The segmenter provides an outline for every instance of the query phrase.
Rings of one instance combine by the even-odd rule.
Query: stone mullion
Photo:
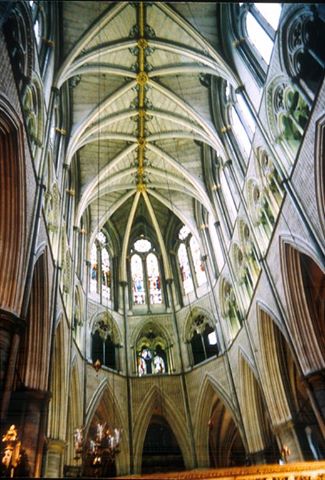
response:
[[[197,297],[197,291],[198,285],[197,281],[195,268],[191,250],[190,245],[188,239],[185,243],[187,257],[188,259],[190,270],[192,278],[192,282],[195,295],[196,299]]]
[[[145,295],[145,302],[147,306],[148,312],[148,313],[152,313],[150,311],[150,298],[149,291],[148,278],[146,260],[146,255],[141,255],[141,259],[143,272],[143,280]]]

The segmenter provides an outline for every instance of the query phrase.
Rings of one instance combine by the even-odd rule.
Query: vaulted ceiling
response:
[[[202,146],[207,145],[223,157],[223,146],[211,116],[210,91],[202,80],[205,75],[224,78],[235,87],[239,84],[235,75],[218,52],[217,15],[215,3],[98,2],[75,1],[62,3],[64,60],[55,80],[59,88],[68,80],[71,86],[72,128],[67,151],[67,163],[77,162],[80,182],[76,218],[77,225],[85,211],[89,208],[93,233],[108,221],[114,227],[125,251],[133,226],[140,217],[155,233],[162,250],[169,220],[175,215],[191,229],[195,229],[195,204],[202,205],[215,218],[216,214],[204,181],[205,169]]]

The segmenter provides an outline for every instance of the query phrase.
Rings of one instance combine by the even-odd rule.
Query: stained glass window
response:
[[[157,374],[158,373],[165,373],[165,364],[164,360],[161,356],[157,355],[155,355],[153,359],[153,364],[152,369],[153,367],[153,373]]]
[[[161,289],[161,283],[158,264],[157,257],[153,253],[149,253],[146,260],[147,266],[148,284],[149,294],[149,298],[150,304],[162,304]]]
[[[111,273],[110,258],[108,250],[106,246],[107,244],[107,238],[103,232],[99,232],[96,237],[91,249],[90,262],[91,262],[90,271],[90,292],[99,294],[102,302],[104,297],[107,301],[111,299]]]
[[[190,234],[190,230],[184,225],[180,230],[178,236],[180,240],[185,240],[188,236]]]
[[[134,254],[131,258],[131,274],[132,278],[133,296],[133,300],[134,304],[140,305],[146,303],[145,289],[144,284],[144,279],[142,261],[141,257],[137,254]]]
[[[102,248],[102,287],[103,295],[108,299],[110,299],[111,276],[110,265],[110,260],[108,252],[106,248]]]
[[[90,260],[91,264],[90,271],[90,292],[95,293],[96,293],[97,290],[98,274],[97,251],[96,245],[94,242],[91,249],[91,256]]]
[[[150,374],[156,374],[167,373],[167,364],[166,353],[159,344],[155,346],[143,346],[137,356],[137,371],[139,376]]]
[[[140,238],[134,242],[133,247],[131,250],[132,254],[131,261],[132,291],[133,304],[138,305],[145,305],[148,301],[150,305],[158,305],[163,303],[163,300],[161,284],[161,278],[158,259],[152,244],[150,241],[144,238]]]
[[[144,253],[149,251],[151,248],[151,244],[148,240],[144,239],[138,239],[134,244],[134,249],[138,252]]]
[[[198,285],[199,286],[203,285],[207,280],[205,272],[204,265],[201,259],[201,254],[198,242],[197,241],[194,236],[193,236],[190,241],[190,246],[193,259],[194,267]]]
[[[192,278],[189,262],[185,245],[184,243],[181,243],[178,249],[178,257],[181,275],[185,294],[192,292],[194,288]]]

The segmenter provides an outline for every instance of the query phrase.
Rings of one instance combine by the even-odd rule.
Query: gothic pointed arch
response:
[[[24,281],[25,277],[23,267],[25,251],[25,217],[26,213],[25,198],[25,165],[23,147],[23,130],[21,122],[16,112],[4,96],[0,94],[0,155],[1,159],[0,190],[0,233],[1,243],[0,258],[1,262],[0,277],[0,308],[19,314],[21,306]]]
[[[288,327],[294,340],[296,352],[300,362],[302,370],[306,374],[321,370],[325,368],[325,335],[324,325],[325,313],[324,309],[325,289],[325,279],[324,268],[317,257],[309,248],[302,244],[293,244],[291,240],[283,237],[280,241],[281,250],[282,272],[286,295],[286,299],[288,307]]]
[[[125,411],[126,405],[122,406],[118,396],[118,392],[123,392],[122,395],[126,395],[124,391],[125,387],[114,374],[108,379],[103,379],[94,393],[87,406],[85,423],[84,436],[87,439],[94,436],[97,424],[107,424],[114,429],[117,428],[121,430],[120,447],[120,453],[116,456],[115,461],[116,474],[119,475],[126,471],[126,465],[128,464],[129,448],[127,431],[128,431]]]
[[[284,358],[281,354],[282,350],[279,345],[281,341],[281,333],[268,313],[259,306],[257,311],[258,321],[258,329],[261,348],[260,359],[261,363],[260,374],[267,406],[270,413],[271,419],[273,425],[280,425],[287,422],[291,419],[291,414],[289,401],[287,397],[286,387],[282,375]]]
[[[216,441],[217,431],[224,421],[224,427],[229,421],[230,428],[229,433],[231,438],[234,434],[233,441],[237,435],[241,436],[239,427],[240,421],[234,405],[227,391],[221,383],[209,374],[205,374],[200,386],[195,407],[195,414],[193,419],[193,423],[195,434],[195,441],[198,457],[198,462],[201,467],[218,466],[227,466],[229,458],[224,457],[221,465],[220,461],[222,456],[221,451],[217,452]],[[214,460],[211,450],[215,450]],[[229,447],[229,455],[231,450],[231,441]],[[212,429],[216,435],[211,435]],[[219,454],[219,461],[215,460]],[[223,441],[220,436],[219,441]],[[219,415],[216,414],[218,409]],[[211,418],[214,417],[214,422]]]
[[[54,335],[54,350],[51,367],[52,369],[50,389],[51,393],[51,398],[49,406],[48,435],[50,438],[64,440],[66,436],[66,412],[67,402],[66,379],[68,371],[66,367],[67,363],[67,352],[66,348],[67,344],[67,336],[68,334],[63,315],[61,314],[58,321]]]
[[[46,249],[38,253],[38,257],[34,266],[32,282],[27,317],[27,323],[23,347],[20,355],[21,377],[24,385],[37,390],[46,391],[48,387],[49,366],[50,358],[50,346],[51,324],[49,308],[49,288],[47,249]],[[40,338],[41,340],[35,344],[35,338]]]
[[[320,222],[324,233],[325,233],[325,167],[324,163],[325,153],[325,116],[322,116],[318,121],[316,125],[315,153],[315,179],[316,195],[316,199]]]
[[[323,426],[320,413],[322,389],[312,392],[301,375],[297,362],[289,345],[277,324],[265,310],[258,308],[258,327],[261,346],[261,362],[260,375],[266,402],[268,408],[273,429],[280,449],[285,442],[291,450],[291,461],[304,459],[323,458],[325,454],[325,446],[321,430]],[[313,400],[309,401],[312,394]]]
[[[268,412],[264,409],[266,408],[263,397],[263,393],[253,370],[242,352],[239,359],[240,391],[240,401],[242,408],[242,415],[247,437],[248,447],[251,456],[257,463],[263,459],[269,462],[276,461],[278,456],[274,450],[274,442],[272,435]]]
[[[135,471],[139,472],[141,468],[143,447],[147,430],[153,415],[157,414],[164,417],[171,429],[181,450],[186,468],[193,468],[193,454],[190,443],[185,414],[180,406],[176,405],[166,392],[162,393],[160,385],[156,381],[148,390],[143,399],[140,407],[136,415],[133,429],[134,449],[134,463]]]

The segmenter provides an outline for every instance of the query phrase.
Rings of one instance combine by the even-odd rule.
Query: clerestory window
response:
[[[178,261],[180,276],[182,283],[184,296],[185,295],[189,294],[199,287],[207,282],[204,263],[201,258],[201,254],[198,242],[187,227],[183,226],[180,230],[178,236],[180,241],[177,252]]]
[[[143,237],[135,241],[131,249],[130,268],[132,291],[132,299],[133,305],[159,305],[163,303],[161,283],[161,276],[157,253],[151,242]]]
[[[282,7],[280,3],[247,3],[239,3],[240,20],[239,31],[240,37],[235,43],[242,53],[245,58],[247,58],[261,82],[264,83],[266,71],[269,64],[272,53]]]
[[[91,260],[90,275],[90,293],[99,295],[101,303],[111,299],[111,263],[108,248],[108,242],[105,235],[101,230],[97,235],[91,249],[91,255],[90,262]]]

